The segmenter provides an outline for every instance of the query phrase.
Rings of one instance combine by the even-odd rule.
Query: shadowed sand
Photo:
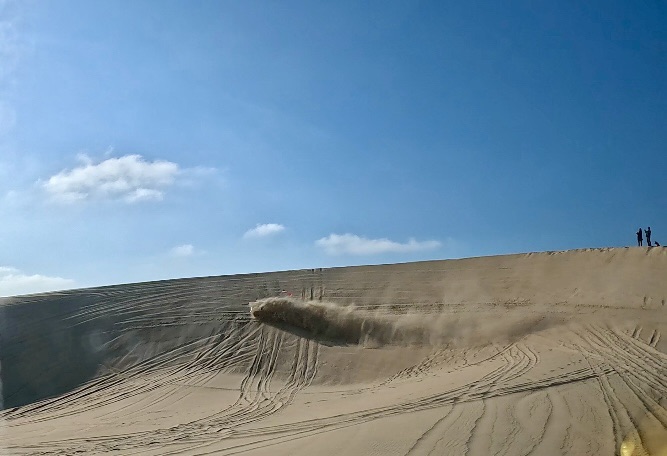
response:
[[[0,454],[165,454],[354,455],[489,454],[667,455],[667,340],[661,337],[667,329],[667,248],[622,248],[540,253],[391,265],[308,270],[150,282],[10,298],[0,300],[0,371],[2,398],[0,417]]]

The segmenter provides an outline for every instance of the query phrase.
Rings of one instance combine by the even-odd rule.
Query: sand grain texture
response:
[[[3,402],[0,414],[0,455],[94,454],[147,455],[430,455],[667,455],[667,284],[667,248],[621,248],[553,252],[377,266],[306,270],[140,283],[10,298],[0,301],[0,370]]]

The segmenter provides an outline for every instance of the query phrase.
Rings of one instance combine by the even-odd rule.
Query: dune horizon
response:
[[[528,253],[406,263],[309,269],[140,282],[0,298],[0,454],[122,454],[163,455],[246,454],[269,455],[572,454],[667,455],[667,339],[661,337],[667,329],[667,249],[660,247],[616,247]]]

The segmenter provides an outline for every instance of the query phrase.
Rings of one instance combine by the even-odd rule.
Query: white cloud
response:
[[[258,238],[270,236],[276,234],[285,230],[285,227],[283,225],[274,223],[269,223],[267,224],[257,224],[255,228],[249,230],[244,234],[243,238]]]
[[[79,154],[78,159],[82,162],[81,166],[68,170],[64,170],[45,181],[37,181],[55,200],[62,202],[72,202],[96,199],[120,200],[129,203],[145,201],[155,201],[163,199],[165,188],[173,184],[181,171],[177,164],[167,161],[158,160],[151,162],[145,160],[139,155],[127,155],[115,158],[109,158],[96,164],[86,154]]]
[[[189,244],[185,244],[172,248],[169,253],[173,256],[177,257],[181,257],[192,256],[195,252],[193,245]]]
[[[370,239],[347,233],[342,235],[336,234],[332,234],[316,241],[316,245],[324,249],[326,253],[333,255],[347,254],[356,255],[370,255],[386,253],[405,253],[435,249],[441,247],[441,242],[433,240],[419,242],[412,238],[405,243],[399,243],[385,238],[377,239]]]
[[[78,153],[76,157],[78,161],[80,161],[84,166],[88,166],[93,165],[93,161],[90,156],[85,153],[81,152],[82,153]],[[105,151],[105,156],[107,156],[106,153]]]
[[[73,280],[57,277],[50,277],[37,274],[32,275],[28,275],[13,267],[0,267],[0,296],[11,296],[35,293],[73,288],[75,284]]]
[[[139,188],[129,193],[124,197],[125,201],[131,203],[145,201],[158,201],[163,199],[163,192],[155,189]]]

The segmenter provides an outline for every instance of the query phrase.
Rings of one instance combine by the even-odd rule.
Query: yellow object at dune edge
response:
[[[627,435],[620,447],[620,456],[667,456],[667,429],[658,424],[640,426],[640,432],[639,432],[636,430]],[[641,431],[643,438],[639,436]]]

